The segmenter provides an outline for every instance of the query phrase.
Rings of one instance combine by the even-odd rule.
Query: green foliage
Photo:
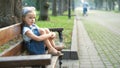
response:
[[[62,14],[64,15],[68,15],[68,11],[66,11]],[[71,15],[74,15],[74,13],[75,12],[71,11]]]
[[[4,44],[6,45],[0,46],[0,53],[4,51],[4,50],[9,48],[10,46],[8,44]]]
[[[37,0],[22,0],[22,5],[25,6],[36,6],[36,3],[35,5],[36,1]]]

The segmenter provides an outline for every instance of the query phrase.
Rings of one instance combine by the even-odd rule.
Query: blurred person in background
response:
[[[88,2],[83,2],[83,16],[87,16],[88,14],[87,15],[88,9]]]

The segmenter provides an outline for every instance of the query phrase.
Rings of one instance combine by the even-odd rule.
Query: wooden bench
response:
[[[22,37],[21,32],[21,23],[17,23],[19,24],[16,24],[3,28],[0,29],[0,48],[2,48],[4,46],[9,47],[7,48],[2,52],[0,54],[0,68],[5,68],[9,67],[7,68],[20,67],[26,67],[37,66],[35,65],[39,66],[43,66],[43,68],[47,67],[48,68],[54,68],[58,59],[59,59],[59,56],[52,56],[51,54],[37,55],[27,55],[23,54],[25,53],[25,50]],[[63,39],[62,38],[62,34],[63,28],[50,28],[51,31],[57,31],[59,34],[60,41],[61,43]],[[61,63],[61,59],[60,62],[58,63]]]

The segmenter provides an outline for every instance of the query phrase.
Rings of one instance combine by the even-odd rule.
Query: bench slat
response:
[[[0,46],[4,44],[10,40],[14,38],[19,35],[20,35],[21,31],[21,26],[19,22],[18,24],[17,24],[3,28],[0,29]]]
[[[54,31],[55,33],[55,31],[59,32],[63,31],[63,28],[49,28],[50,31]]]
[[[54,32],[58,32],[59,37],[59,41],[62,42],[63,42],[63,38],[62,31],[65,29],[61,28],[49,28],[49,30]]]
[[[4,57],[0,57],[0,68],[9,67],[17,67],[24,66],[22,67],[26,66],[29,66],[38,65],[36,66],[41,65],[49,65],[51,62],[51,55],[49,54],[46,54],[42,55],[36,55],[22,56],[16,56]]]
[[[22,40],[20,41],[16,44],[11,46],[11,47],[0,54],[0,56],[3,56],[1,57],[6,56],[10,56],[17,55],[21,54],[23,48],[21,47],[23,47]]]
[[[52,56],[51,64],[46,67],[47,68],[55,68],[57,61],[59,58],[59,56]]]

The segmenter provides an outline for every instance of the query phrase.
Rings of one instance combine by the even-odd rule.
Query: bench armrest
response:
[[[62,42],[63,42],[63,38],[62,31],[65,29],[61,28],[49,28],[49,30],[54,32],[58,32],[59,37],[59,41]]]

